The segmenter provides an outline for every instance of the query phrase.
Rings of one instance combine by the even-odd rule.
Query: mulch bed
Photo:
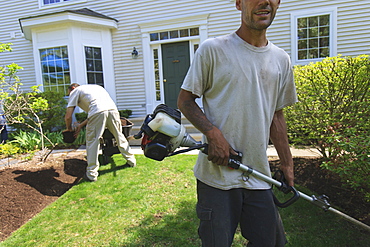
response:
[[[21,226],[38,213],[49,204],[56,200],[78,182],[83,175],[87,165],[83,153],[69,153],[69,154],[50,157],[44,162],[25,162],[14,165],[10,167],[0,169],[0,242],[5,239]],[[370,224],[369,203],[366,203],[362,195],[354,193],[350,190],[342,188],[342,184],[337,176],[330,173],[319,168],[321,162],[319,159],[305,158],[295,158],[295,169],[296,183],[302,185],[319,194],[324,194],[329,196],[331,204],[341,209],[347,214],[360,220],[366,224]],[[273,171],[280,162],[273,160],[270,162]]]

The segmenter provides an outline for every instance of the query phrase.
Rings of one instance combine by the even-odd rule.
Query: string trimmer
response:
[[[159,161],[162,161],[164,158],[197,149],[206,154],[208,153],[208,145],[194,140],[186,131],[185,127],[181,123],[181,114],[179,111],[162,104],[157,106],[153,113],[146,116],[139,133],[133,137],[137,139],[142,138],[141,146],[146,157]],[[281,191],[286,194],[291,193],[293,194],[291,198],[284,202],[280,202],[275,197],[275,204],[280,207],[288,207],[300,198],[302,198],[321,208],[325,211],[330,211],[342,217],[348,221],[360,226],[370,232],[370,227],[362,222],[337,210],[330,205],[328,197],[324,195],[317,197],[315,195],[309,196],[297,190],[292,186],[288,186],[281,171],[276,172],[272,178],[261,173],[248,166],[241,163],[242,154],[237,151],[238,155],[231,155],[229,159],[228,166],[231,168],[243,171],[247,176],[251,175],[275,186]],[[186,147],[188,148],[176,150],[181,147]]]

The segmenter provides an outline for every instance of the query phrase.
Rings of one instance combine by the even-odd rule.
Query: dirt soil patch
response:
[[[83,175],[87,165],[83,152],[71,152],[67,154],[50,156],[45,161],[41,163],[36,160],[28,162],[21,162],[10,167],[0,168],[0,242],[5,239],[49,204],[56,200],[78,182]],[[370,224],[369,204],[364,201],[363,195],[355,193],[351,190],[342,188],[342,184],[337,176],[329,172],[320,169],[321,162],[319,159],[305,158],[294,158],[295,168],[296,183],[308,188],[320,195],[323,194],[329,196],[331,204],[340,209],[347,214],[360,220],[366,224]],[[273,171],[275,170],[280,161],[272,160],[270,162]]]
[[[11,166],[0,168],[0,241],[4,240],[13,232],[41,211],[48,205],[57,199],[67,191],[81,179],[86,169],[87,163],[84,157],[86,155],[82,152],[63,154],[50,155],[45,162],[40,162],[37,156],[32,161],[24,162],[20,162]]]

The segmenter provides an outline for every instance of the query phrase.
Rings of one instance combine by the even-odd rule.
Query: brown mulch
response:
[[[45,162],[39,162],[36,156],[33,161],[19,163],[10,167],[0,168],[0,241],[4,240],[13,232],[41,211],[48,205],[56,200],[80,180],[84,173],[87,164],[84,158],[84,153],[72,153],[59,155],[49,156]]]
[[[6,168],[0,168],[0,241],[6,239],[12,232],[16,230],[39,212],[49,204],[54,201],[78,182],[83,175],[86,168],[86,161],[84,157],[84,153],[71,153],[63,155],[51,156],[41,163],[33,161],[20,163]],[[342,184],[338,177],[326,171],[321,170],[318,166],[322,163],[319,159],[305,158],[295,158],[295,169],[296,183],[315,191],[319,195],[324,194],[329,196],[331,204],[340,209],[347,214],[360,220],[366,224],[370,224],[369,203],[365,202],[363,196],[355,193],[351,190],[342,188]],[[269,162],[274,170],[280,161],[273,160]]]

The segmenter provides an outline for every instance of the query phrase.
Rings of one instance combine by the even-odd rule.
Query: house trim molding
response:
[[[43,15],[31,17],[23,18],[19,19],[20,26],[25,38],[28,40],[32,40],[32,29],[40,27],[45,27],[70,23],[81,24],[85,26],[100,27],[110,29],[117,29],[117,23],[118,21],[113,18],[108,17],[96,16],[89,15],[82,12],[72,11],[65,11],[61,12]],[[91,14],[96,12],[90,11]]]
[[[146,112],[148,113],[152,112],[157,105],[164,102],[157,102],[155,98],[154,68],[152,56],[152,49],[163,43],[176,42],[188,40],[190,41],[194,39],[193,37],[190,37],[173,40],[172,39],[152,42],[150,40],[150,33],[165,31],[188,28],[199,27],[199,36],[196,38],[199,40],[199,44],[208,38],[208,18],[211,13],[201,13],[196,15],[185,15],[180,17],[176,17],[159,19],[155,21],[138,23],[141,30],[142,47],[142,51],[144,64],[144,75],[146,99]]]

